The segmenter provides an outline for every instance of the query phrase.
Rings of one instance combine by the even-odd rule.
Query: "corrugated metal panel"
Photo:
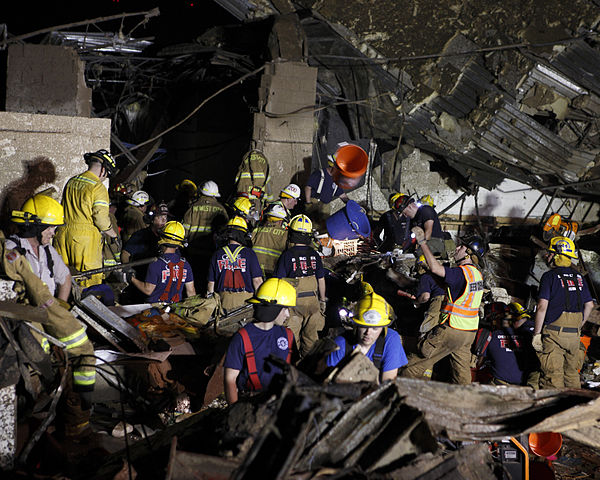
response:
[[[600,94],[600,53],[583,40],[579,40],[573,42],[553,59],[550,62],[553,67],[564,75],[583,87],[597,94]]]

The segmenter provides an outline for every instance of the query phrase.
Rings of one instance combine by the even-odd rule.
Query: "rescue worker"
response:
[[[141,281],[133,276],[129,279],[133,285],[146,295],[148,303],[176,303],[183,300],[183,293],[184,285],[187,298],[196,295],[192,270],[189,263],[181,255],[180,250],[185,244],[185,232],[183,226],[177,221],[167,222],[160,234],[159,244],[160,257],[148,266],[145,281]]]
[[[540,283],[532,344],[539,355],[541,366],[540,388],[581,388],[578,370],[581,368],[580,341],[581,328],[591,313],[594,303],[586,282],[582,275],[571,266],[572,260],[578,258],[573,241],[566,237],[557,236],[551,239],[549,247],[551,253],[548,260],[553,268],[543,274]]]
[[[333,160],[329,160],[327,167],[313,171],[306,182],[304,190],[306,205],[316,202],[327,204],[338,197],[346,203],[349,199],[342,189],[333,181],[332,172],[333,174]]]
[[[454,253],[456,267],[443,266],[437,261],[429,247],[424,231],[419,227],[414,227],[412,230],[432,273],[444,279],[447,288],[446,297],[442,306],[442,323],[429,331],[420,343],[420,355],[411,355],[402,375],[415,378],[424,378],[427,373],[432,371],[435,363],[450,355],[451,373],[451,383],[466,384],[471,383],[471,372],[470,368],[471,354],[470,348],[475,338],[479,322],[479,308],[482,300],[484,287],[483,277],[476,265],[483,261],[485,250],[482,239],[478,237],[462,238]]]
[[[151,257],[158,254],[160,235],[166,224],[169,218],[169,212],[167,204],[163,202],[153,206],[150,210],[144,217],[146,227],[135,232],[125,244],[122,251],[122,259],[123,263],[127,263]]]
[[[252,248],[256,254],[265,278],[272,276],[280,256],[287,247],[288,231],[284,224],[287,217],[287,213],[283,206],[273,202],[268,208],[264,216],[263,222],[253,231]]]
[[[57,230],[54,240],[54,246],[67,265],[81,272],[89,270],[102,268],[103,264],[102,255],[102,246],[103,238],[117,249],[121,250],[120,239],[115,230],[111,225],[109,214],[109,198],[107,188],[101,183],[116,171],[116,162],[107,150],[100,151],[85,154],[84,159],[88,166],[88,170],[68,180],[63,191],[63,198],[62,202],[65,218],[65,225]],[[103,278],[103,274],[97,274],[81,281],[81,286],[85,287],[100,284]]]
[[[442,258],[447,258],[445,243],[445,237],[436,211],[430,206],[415,202],[411,196],[403,195],[396,200],[396,206],[397,210],[410,219],[410,228],[419,227],[424,230],[426,239],[430,250],[436,255]],[[417,247],[416,252],[416,256],[420,256],[422,253],[421,249]]]
[[[445,298],[445,286],[440,277],[431,274],[428,268],[427,262],[423,254],[416,260],[417,269],[420,275],[416,294],[415,305],[427,305],[427,309],[419,329],[420,334],[424,335],[439,324],[441,320],[440,317],[442,305]]]
[[[228,215],[226,209],[218,200],[220,196],[218,185],[213,181],[207,181],[201,186],[199,198],[193,203],[185,213],[182,222],[186,232],[190,249],[199,248],[203,250],[207,248],[214,248],[214,243],[212,234],[228,222]]]
[[[399,369],[407,364],[407,358],[403,348],[400,336],[396,331],[388,327],[392,321],[391,314],[391,308],[384,298],[375,293],[362,296],[358,303],[356,315],[352,319],[355,325],[354,329],[333,339],[340,349],[330,353],[327,358],[327,367],[334,367],[345,358],[351,355],[353,351],[359,351],[372,361],[380,372],[380,382],[394,380],[397,376]]]
[[[43,331],[65,344],[71,372],[57,409],[57,430],[62,437],[82,437],[93,432],[89,424],[92,402],[92,394],[95,384],[95,368],[94,349],[86,334],[86,330],[61,303],[62,301],[53,297],[44,282],[35,274],[26,258],[17,251],[6,248],[3,236],[0,242],[1,274],[16,282],[14,290],[19,292],[18,303],[26,303],[45,310],[49,321],[43,324]],[[50,345],[45,337],[41,343],[46,352],[50,354]]]
[[[262,271],[257,257],[252,249],[244,246],[248,228],[245,220],[240,217],[235,217],[228,221],[225,231],[226,245],[217,249],[211,258],[208,272],[207,297],[212,296],[215,292],[219,293],[222,308],[227,311],[231,311],[243,306],[248,298],[252,297],[254,293],[263,282]]]
[[[390,209],[381,216],[373,228],[373,237],[378,250],[383,252],[392,250],[395,248],[400,248],[405,251],[411,244],[410,229],[410,219],[398,211],[395,207],[396,201],[403,194],[396,193],[391,195],[389,199]],[[383,240],[380,239],[383,232]]]
[[[253,321],[240,329],[232,338],[228,348],[224,362],[224,385],[226,401],[230,404],[237,402],[240,395],[258,393],[268,389],[275,375],[282,373],[281,369],[275,365],[265,366],[265,360],[271,354],[284,360],[288,363],[295,363],[296,357],[295,343],[292,331],[282,325],[289,316],[289,308],[296,306],[296,292],[290,284],[283,280],[271,278],[260,285],[253,297],[246,301],[254,305]]]
[[[301,194],[300,187],[294,183],[288,185],[280,191],[279,200],[272,203],[267,207],[267,211],[268,209],[275,205],[279,205],[283,207],[286,213],[284,224],[287,225],[292,217],[292,212],[297,205]]]
[[[185,214],[196,198],[198,189],[196,184],[190,179],[185,179],[175,186],[176,194],[175,198],[168,202],[168,207],[174,220],[182,222]]]
[[[219,202],[220,194],[218,186],[214,181],[208,180],[201,186],[199,196],[190,206],[183,217],[183,223],[188,241],[186,252],[193,269],[196,274],[195,284],[198,291],[205,292],[206,288],[206,274],[211,256],[216,246],[215,234],[227,223],[229,216],[224,206]]]
[[[146,227],[146,223],[144,220],[144,216],[151,202],[150,197],[146,191],[138,190],[133,193],[126,201],[127,205],[123,213],[121,224],[121,237],[123,242],[127,242],[133,233]]]
[[[258,220],[258,214],[257,216],[252,203],[246,194],[241,195],[237,196],[232,204],[228,206],[230,213],[230,217],[239,217],[243,218],[246,222],[249,230],[252,230]]]
[[[269,163],[265,155],[259,149],[251,149],[244,155],[235,178],[236,191],[238,196],[245,194],[250,201],[255,211],[259,213],[263,210],[264,205],[272,201],[272,195],[270,189],[270,183],[271,181]]]
[[[435,206],[433,198],[429,194],[425,194],[427,195],[422,196],[419,201],[422,205],[427,205],[435,209]]]
[[[123,248],[121,255],[124,264],[148,258],[159,255],[159,246],[160,234],[168,221],[169,211],[166,203],[161,203],[152,207],[145,217],[145,221],[150,223],[146,228],[139,230],[133,234]],[[136,304],[145,302],[144,295],[138,288],[132,285],[128,285],[121,294],[122,303]],[[145,278],[148,269],[148,265],[139,265],[134,267],[135,275],[138,279]],[[193,267],[191,271],[195,271]]]
[[[48,196],[38,194],[28,199],[24,204],[21,211],[12,211],[12,222],[16,224],[18,229],[16,234],[9,237],[6,241],[6,248],[16,250],[26,257],[35,275],[39,277],[47,286],[52,296],[68,302],[71,291],[71,273],[62,258],[51,244],[57,227],[64,224],[64,214],[63,207],[55,200]]]
[[[310,246],[312,239],[312,221],[305,215],[301,214],[292,218],[289,226],[288,241],[290,247],[281,254],[274,273],[274,277],[287,279],[295,286],[297,293],[297,306],[293,309],[287,324],[293,331],[298,345],[301,357],[306,356],[319,337],[319,332],[323,330],[325,324],[326,292],[325,273],[320,255]]]
[[[481,354],[486,364],[488,364],[492,374],[491,383],[497,385],[527,385],[530,372],[537,370],[539,363],[531,342],[531,335],[524,323],[523,317],[517,317],[510,315],[510,307],[500,302],[485,305],[486,312],[497,305],[502,310],[493,323],[491,332],[489,336],[489,340],[482,350]]]

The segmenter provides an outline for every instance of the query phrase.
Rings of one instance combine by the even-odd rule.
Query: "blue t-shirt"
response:
[[[323,278],[325,273],[320,255],[312,248],[308,246],[295,246],[288,249],[282,253],[278,261],[274,274],[275,278],[294,278],[305,277],[313,275],[318,279]]]
[[[149,227],[134,232],[124,246],[123,250],[129,252],[131,261],[147,258],[157,255],[158,249],[158,244],[159,236],[153,232],[151,228]]]
[[[400,368],[407,364],[408,362],[402,343],[400,335],[394,330],[388,328],[387,330],[381,362],[380,371],[384,372]],[[337,365],[346,355],[345,347],[346,341],[344,336],[340,335],[333,340],[340,348],[335,351],[330,353],[327,358],[327,366],[332,367]],[[370,348],[366,355],[372,362],[375,350],[376,341]],[[356,344],[352,346],[353,350],[356,348]],[[381,336],[385,333],[382,331]]]
[[[389,210],[382,215],[375,226],[374,233],[377,234],[383,230],[384,236],[383,242],[379,248],[382,250],[391,250],[395,244],[404,249],[408,248],[411,242],[410,231],[410,219],[394,210]]]
[[[428,220],[432,220],[433,224],[431,237],[434,238],[444,239],[444,234],[437,213],[431,206],[427,205],[422,205],[417,211],[414,218],[411,221],[411,228],[418,226],[425,229],[424,225]]]
[[[269,330],[262,330],[251,323],[243,327],[248,333],[255,357],[257,372],[262,387],[265,391],[269,386],[274,376],[283,372],[280,368],[270,363],[268,372],[265,368],[265,359],[272,354],[285,360],[288,356],[289,349],[288,336],[285,327],[281,326],[275,325]],[[238,331],[232,338],[229,345],[224,362],[224,367],[241,371],[236,380],[238,391],[248,391],[253,390],[247,386],[249,378],[242,335]],[[292,339],[292,350],[294,347],[294,343]]]
[[[263,275],[258,259],[255,253],[251,248],[243,247],[234,244],[230,244],[225,247],[219,248],[212,256],[209,267],[208,276],[208,281],[215,283],[214,291],[219,292],[227,291],[230,292],[238,292],[245,291],[253,293],[254,289],[252,279]],[[229,254],[225,251],[228,249]]]
[[[177,302],[182,300],[183,287],[185,283],[193,282],[193,274],[190,264],[177,252],[163,254],[159,259],[149,265],[145,281],[156,286],[153,292],[147,298],[147,302],[152,303],[161,301],[168,302]],[[173,270],[175,274],[171,282],[169,290],[166,299],[161,299],[162,295],[165,291],[170,279],[171,271],[169,264],[173,264]],[[183,268],[179,269],[178,263],[183,259]],[[181,277],[181,284],[178,290],[177,286]]]
[[[327,169],[322,169],[312,172],[305,186],[311,186],[311,197],[319,199],[323,203],[330,203],[330,202],[344,193],[342,189],[338,185],[334,183],[332,176],[328,173]],[[320,193],[318,191],[319,186],[323,177],[323,181]]]
[[[445,295],[445,291],[442,285],[443,285],[440,278],[429,273],[424,273],[420,278],[416,295],[417,299],[421,294],[428,292],[431,298],[438,296]]]
[[[591,294],[583,276],[571,267],[556,267],[543,274],[540,283],[538,298],[548,300],[548,306],[544,322],[544,324],[550,324],[557,320],[563,312],[583,312],[583,304],[592,300]],[[568,308],[566,302],[565,287],[568,288]]]
[[[493,331],[491,340],[485,352],[485,356],[490,360],[490,365],[493,376],[498,379],[511,384],[520,385],[525,385],[527,382],[527,376],[530,371],[535,370],[536,363],[535,353],[531,345],[531,336],[521,329],[516,331],[509,327]]]
[[[453,301],[455,301],[461,296],[465,289],[467,284],[463,271],[460,267],[448,267],[444,266],[445,272],[444,282],[448,285],[450,292]]]

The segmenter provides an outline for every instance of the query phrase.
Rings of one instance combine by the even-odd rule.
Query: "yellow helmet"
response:
[[[273,278],[269,278],[259,286],[253,297],[247,300],[248,303],[254,304],[277,305],[285,307],[296,307],[296,291],[292,285],[283,279]]]
[[[301,233],[305,233],[309,234],[312,233],[312,222],[309,217],[303,214],[300,214],[293,217],[290,221],[289,228],[293,231]]]
[[[557,254],[561,254],[572,259],[577,259],[578,257],[576,251],[575,245],[573,241],[567,237],[557,236],[558,237],[553,237],[550,241],[549,251]]]
[[[247,223],[245,219],[239,216],[234,217],[228,221],[227,226],[228,230],[230,228],[242,231],[245,233],[249,230],[248,229]]]
[[[432,207],[434,207],[434,202],[432,197],[428,194],[420,198],[420,203],[424,205],[428,205]]]
[[[531,318],[531,316],[525,309],[522,305],[517,302],[513,302],[508,305],[512,314],[520,319],[523,318]]]
[[[384,327],[390,324],[392,320],[390,317],[391,313],[391,308],[384,298],[375,293],[363,296],[359,301],[357,307],[357,314],[353,318],[354,323],[360,326],[371,327]]]
[[[397,199],[401,196],[403,195],[401,194],[396,192],[396,193],[391,194],[388,199],[390,208],[393,208]]]
[[[245,197],[238,197],[235,201],[233,205],[234,210],[245,216],[247,216],[250,214],[250,210],[252,205],[249,199]]]
[[[181,191],[185,191],[191,194],[195,195],[197,191],[197,186],[193,181],[188,179],[185,179],[175,186],[176,190]]]
[[[158,242],[159,245],[163,245],[179,247],[184,246],[185,238],[185,230],[183,226],[180,222],[174,221],[170,221],[165,224],[164,229],[160,233],[160,238]]]
[[[58,226],[64,224],[64,211],[62,205],[57,201],[47,195],[38,194],[28,199],[24,204],[21,211],[16,210],[12,211],[12,221],[16,223],[33,224],[37,224],[51,226]]]

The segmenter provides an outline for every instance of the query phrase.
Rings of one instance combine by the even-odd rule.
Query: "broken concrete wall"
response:
[[[478,208],[480,217],[494,217],[495,225],[510,224],[519,224],[525,220],[526,215],[530,212],[526,221],[530,223],[539,223],[543,215],[548,216],[552,213],[557,213],[580,222],[584,217],[587,223],[598,219],[599,207],[596,203],[590,206],[590,202],[578,202],[574,199],[555,198],[549,208],[548,204],[553,196],[551,191],[544,192],[544,197],[538,201],[542,192],[513,180],[505,179],[498,187],[491,190],[481,188],[478,195]],[[431,165],[434,161],[433,157],[416,148],[401,161],[400,192],[422,195],[430,194],[433,198],[438,212],[447,208],[462,194],[461,190],[452,188],[441,174],[431,170]],[[477,212],[474,195],[467,195],[464,202],[459,202],[445,213],[446,224],[450,227],[453,221],[461,220],[476,221]]]
[[[317,69],[300,62],[282,62],[269,65],[262,78],[259,93],[259,107],[262,112],[255,115],[253,139],[269,160],[273,195],[277,197],[279,191],[292,181],[303,187],[311,172],[313,143],[313,134],[315,126],[313,108],[315,102]]]
[[[6,98],[6,109],[13,112],[44,113],[56,115],[68,115],[82,117],[91,117],[92,90],[86,86],[84,77],[85,65],[75,50],[65,46],[24,44],[25,45],[11,45],[8,50]]]
[[[95,151],[102,148],[110,149],[111,120],[51,115],[37,115],[26,113],[0,112],[0,168],[3,174],[0,180],[0,200],[2,204],[2,219],[6,221],[6,215],[10,215],[10,210],[21,208],[23,202],[31,195],[47,188],[53,188],[55,198],[59,199],[66,181],[72,176],[83,171],[87,168],[83,160],[83,153],[90,151]]]

